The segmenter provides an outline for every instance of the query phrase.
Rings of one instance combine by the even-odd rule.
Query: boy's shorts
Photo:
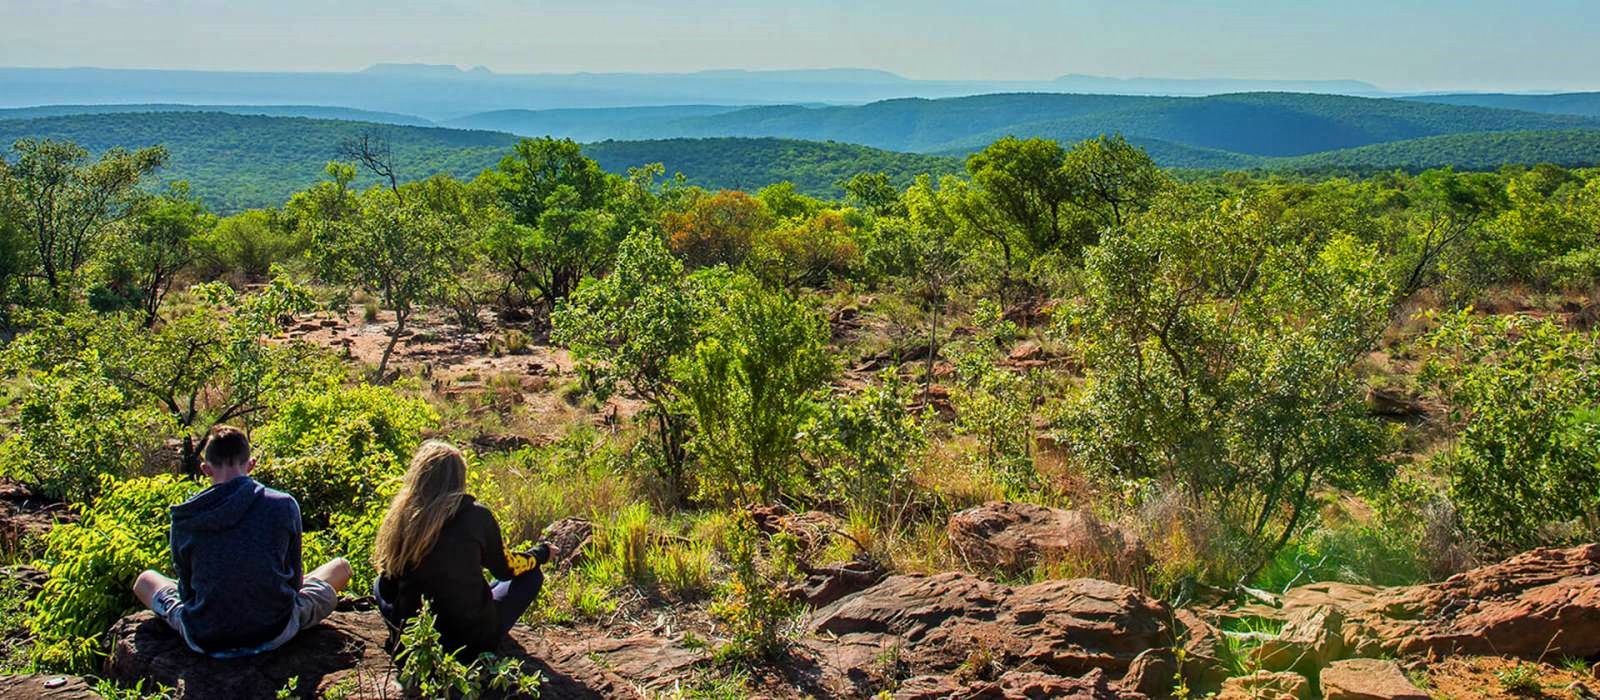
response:
[[[210,652],[203,650],[193,642],[183,624],[181,613],[183,606],[176,585],[169,585],[157,591],[152,597],[150,609],[181,635],[184,641],[193,651],[216,658],[234,658],[263,653],[277,648],[286,643],[302,630],[313,626],[325,619],[335,610],[338,597],[337,591],[328,583],[317,578],[308,576],[303,578],[302,586],[296,595],[292,614],[284,630],[276,638],[256,647]]]

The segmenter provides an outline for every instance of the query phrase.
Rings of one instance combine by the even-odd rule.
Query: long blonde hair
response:
[[[383,519],[374,543],[372,562],[380,574],[400,575],[418,565],[433,547],[443,526],[456,512],[465,495],[466,465],[463,453],[444,441],[428,440],[420,446],[410,463],[401,489],[396,495]]]

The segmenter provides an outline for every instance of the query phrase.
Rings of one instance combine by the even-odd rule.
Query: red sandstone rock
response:
[[[1410,681],[1394,661],[1375,659],[1352,659],[1332,663],[1320,673],[1320,684],[1326,700],[1429,700],[1429,696]]]
[[[1217,700],[1305,700],[1310,697],[1310,685],[1304,677],[1290,672],[1276,672],[1263,670],[1250,675],[1231,678],[1224,683],[1222,690],[1217,696]]]
[[[1082,574],[1104,577],[1126,583],[1142,581],[1152,559],[1136,534],[1118,525],[1105,523],[1082,511],[1057,509],[1024,503],[994,501],[962,511],[950,517],[947,530],[952,547],[973,566],[997,568],[1009,572],[1020,572],[1038,563],[1060,563],[1077,567]]]

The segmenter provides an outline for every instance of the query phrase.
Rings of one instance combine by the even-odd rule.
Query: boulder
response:
[[[44,700],[100,700],[103,696],[98,693],[91,684],[82,678],[52,674],[19,674],[17,675],[0,675],[0,698],[22,698]]]
[[[565,518],[549,524],[541,533],[540,539],[551,544],[554,552],[549,565],[554,571],[565,571],[581,562],[594,531],[593,523],[588,520],[580,518]]]
[[[1338,610],[1345,618],[1343,636],[1346,656],[1473,655],[1506,655],[1531,660],[1565,657],[1592,658],[1600,655],[1600,543],[1563,549],[1543,548],[1520,554],[1499,563],[1471,570],[1434,584],[1385,588],[1323,582],[1291,589],[1282,598],[1282,610],[1262,609],[1253,612],[1281,618],[1324,606]]]
[[[810,633],[801,643],[819,659],[823,685],[844,696],[874,693],[869,670],[887,649],[895,649],[907,676],[958,676],[975,665],[973,659],[986,659],[982,667],[1035,672],[1062,679],[1080,679],[1096,669],[1117,682],[1126,679],[1137,657],[1151,649],[1172,647],[1174,639],[1168,607],[1130,587],[1093,579],[1062,579],[1014,588],[961,573],[946,573],[930,576],[898,575],[814,612],[808,624]]]
[[[41,537],[59,522],[75,522],[78,518],[62,502],[42,496],[23,484],[7,479],[0,478],[0,544],[13,544],[23,539]]]
[[[830,537],[839,527],[839,517],[820,511],[806,511],[795,514],[781,504],[767,506],[759,505],[749,507],[749,513],[756,527],[765,534],[770,536],[781,532],[794,537],[804,552],[811,552],[825,545]]]
[[[1343,629],[1345,616],[1335,608],[1328,606],[1317,606],[1297,609],[1289,613],[1287,622],[1277,635],[1264,641],[1253,653],[1260,667],[1274,671],[1294,670],[1311,677],[1330,662],[1343,657],[1344,649]]]
[[[1223,685],[1222,690],[1217,696],[1217,700],[1306,700],[1311,697],[1309,684],[1305,677],[1292,672],[1278,672],[1262,670],[1250,675],[1229,678]]]
[[[219,660],[192,653],[169,627],[146,611],[121,619],[111,630],[112,649],[104,668],[104,677],[120,684],[157,683],[177,689],[183,699],[272,697],[293,678],[299,679],[296,688],[301,697],[320,697],[337,688],[350,698],[401,698],[392,661],[382,647],[387,631],[376,612],[338,611],[323,623],[305,631],[279,650],[244,659]],[[531,629],[518,625],[499,650],[502,657],[518,659],[526,672],[542,674],[541,698],[630,698],[665,691],[682,679],[693,676],[706,659],[703,652],[685,647],[677,640],[645,634],[615,639],[591,630]]]
[[[887,574],[882,565],[872,560],[855,560],[841,564],[818,567],[804,565],[805,578],[789,591],[790,596],[814,608],[828,605],[848,595],[864,590],[881,581]]]
[[[1411,682],[1394,661],[1377,659],[1352,659],[1334,662],[1321,671],[1320,684],[1326,700],[1428,700],[1430,696]]]
[[[1174,625],[1183,652],[1182,671],[1186,683],[1193,689],[1201,691],[1213,691],[1218,689],[1231,672],[1231,651],[1222,632],[1190,609],[1179,609],[1174,612]]]
[[[1078,567],[1078,573],[1134,584],[1141,582],[1151,563],[1151,558],[1138,536],[1119,525],[1105,523],[1083,511],[1052,508],[1025,503],[995,501],[961,511],[949,518],[947,531],[952,547],[970,564],[1017,574],[1039,563],[1059,563]]]

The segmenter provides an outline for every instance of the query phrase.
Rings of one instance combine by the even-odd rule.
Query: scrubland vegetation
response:
[[[261,456],[260,480],[299,497],[308,529],[306,560],[345,555],[358,568],[354,591],[371,584],[371,538],[410,452],[426,436],[474,446],[472,488],[519,542],[567,515],[593,519],[597,537],[584,563],[551,580],[530,622],[572,626],[663,607],[706,615],[724,686],[781,651],[799,610],[779,593],[802,546],[816,562],[871,560],[900,573],[963,568],[943,538],[950,513],[995,498],[1085,509],[1140,534],[1155,562],[1135,577],[1153,595],[1177,601],[1236,584],[1268,589],[1321,580],[1392,584],[1434,579],[1519,548],[1600,538],[1600,170],[1541,167],[1306,180],[1239,174],[1177,180],[1120,137],[1070,143],[1002,138],[966,159],[963,172],[901,185],[884,172],[864,172],[840,181],[841,201],[819,200],[780,183],[754,192],[701,190],[642,165],[623,177],[605,172],[571,141],[523,140],[495,167],[471,178],[388,179],[404,152],[370,146],[279,206],[217,217],[187,188],[141,189],[166,152],[109,150],[96,158],[70,143],[20,140],[0,163],[0,322],[5,328],[0,473],[65,501],[83,520],[0,548],[7,564],[34,563],[50,576],[36,596],[0,588],[5,623],[29,642],[8,647],[7,666],[93,672],[107,626],[135,604],[125,582],[166,559],[166,507],[195,491],[196,443],[215,422],[247,426]],[[484,339],[483,355],[548,351],[558,371],[525,377],[505,368],[458,383],[406,350],[424,331]],[[836,514],[840,526],[809,543],[757,540],[748,508],[769,503]],[[382,328],[387,345],[371,364],[286,332],[307,318]],[[1090,562],[1047,562],[1014,578],[1111,575]]]

